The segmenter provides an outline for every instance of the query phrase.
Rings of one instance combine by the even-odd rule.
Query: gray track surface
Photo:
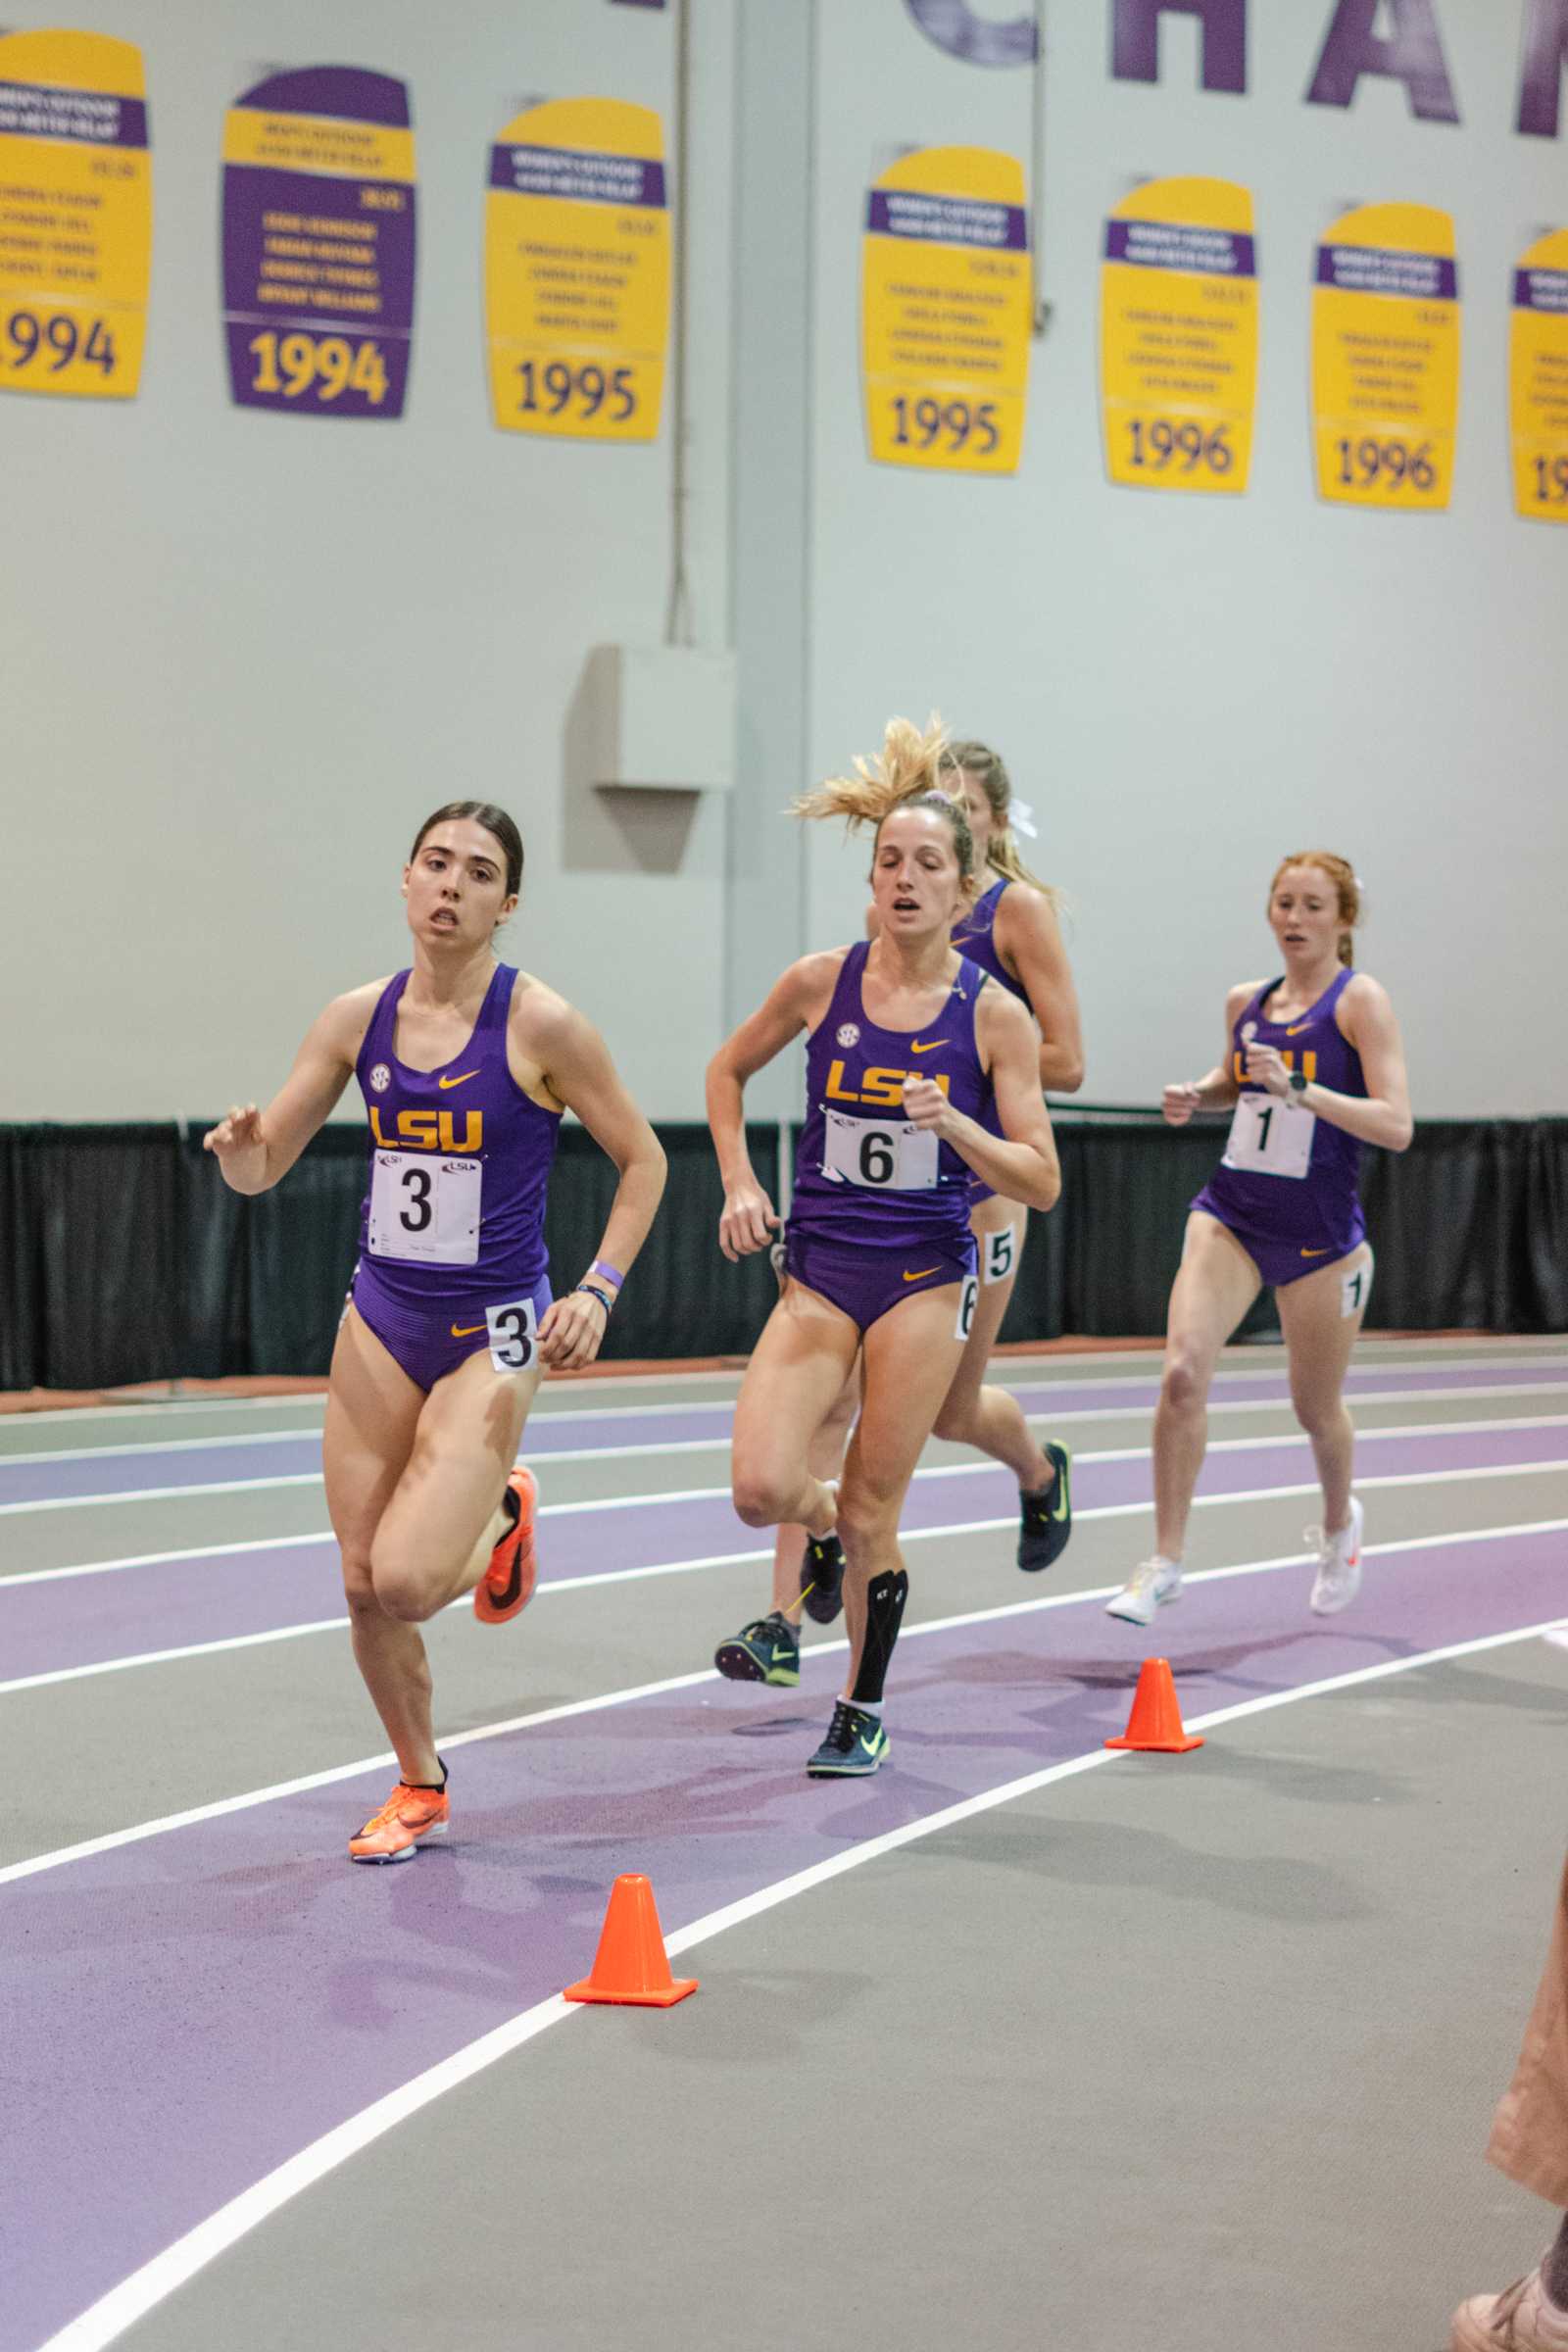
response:
[[[1531,2261],[1550,2219],[1479,2160],[1539,1969],[1563,1840],[1558,1787],[1568,1652],[1535,1638],[1221,1723],[1193,1757],[1121,1757],[870,1860],[692,1950],[703,1992],[671,2013],[578,2012],[352,2157],[129,2328],[131,2346],[464,2347],[831,2346],[867,2331],[905,2347],[1157,2344],[1171,2352],[1267,2338],[1272,2352],[1443,2345],[1451,2303]],[[27,1793],[0,1833],[0,1868],[173,1812],[374,1758],[381,1740],[353,1676],[323,1550],[318,1632],[132,1665],[161,1567],[37,1583],[35,1571],[324,1529],[315,1484],[14,1512],[0,1519],[0,1616],[95,1671],[6,1695]],[[1386,1599],[1397,1590],[1413,1650],[1568,1610],[1568,1348],[1511,1342],[1366,1344],[1357,1360],[1364,1460],[1411,1483],[1362,1486],[1373,1545],[1556,1521],[1544,1535],[1399,1554],[1320,1653],[1325,1673],[1400,1646]],[[891,1768],[866,1788],[831,1790],[852,1839],[920,1811],[923,1779],[944,1787],[1014,1689],[993,1786],[1028,1769],[1028,1680],[963,1659],[1041,1659],[1041,1696],[1084,1710],[1083,1751],[1124,1708],[1139,1655],[1158,1646],[1213,1706],[1291,1678],[1324,1631],[1304,1611],[1304,1567],[1199,1585],[1145,1637],[1110,1624],[1094,1600],[1148,1549],[1147,1463],[1083,1465],[1080,1524],[1042,1612],[908,1642],[894,1671]],[[722,1485],[723,1449],[639,1456],[638,1427],[726,1406],[734,1380],[576,1385],[542,1399],[541,1452],[626,1441],[626,1454],[551,1467],[546,1497],[589,1504],[603,1558],[545,1544],[546,1585],[517,1628],[486,1637],[456,1612],[430,1630],[444,1731],[463,1731],[701,1670],[716,1639],[766,1603],[760,1560],[688,1569],[681,1555],[760,1551],[749,1530],[710,1544],[710,1504],[696,1506],[700,1544],[651,1548],[605,1500]],[[97,1872],[171,1912],[199,1943],[203,1854],[215,1930],[253,1866],[248,1934],[293,1833],[276,1805],[0,1885],[13,1924],[113,2016],[116,1969],[139,1984],[120,1903],[93,1900]],[[392,1923],[401,1984],[435,2009],[507,1966],[507,1905],[492,1861],[529,1870],[528,1837],[487,1809],[506,1741],[454,1758],[455,1806],[468,1786],[479,1847],[421,1856],[406,1870],[320,1880],[331,1913]],[[799,1769],[839,1669],[824,1656],[792,1693],[703,1686],[661,1704],[698,1727],[696,1801],[735,1811],[758,1888],[799,1865],[790,1820],[828,1819]],[[1211,1436],[1274,1443],[1213,1457],[1188,1564],[1208,1570],[1299,1554],[1312,1495],[1222,1496],[1310,1480],[1289,1451],[1273,1350],[1234,1350]],[[1005,1512],[993,1480],[923,1480],[909,1627],[1043,1596],[1012,1569],[1006,1526],[946,1531]],[[1147,1445],[1152,1357],[1005,1363],[1031,1408],[1071,1388],[1074,1452],[1126,1455]],[[319,1426],[317,1400],[133,1411],[145,1486],[193,1438],[266,1456]],[[0,1461],[56,1501],[128,1441],[125,1409],[0,1425]],[[300,2034],[275,2031],[278,2075],[311,2043],[318,2001],[395,2076],[398,2005],[353,1976],[300,1988]],[[188,2015],[161,2021],[201,2042],[221,2106],[224,1972],[192,1945]],[[291,1877],[311,1887],[375,1774],[313,1795]],[[613,1868],[639,1866],[632,1833],[572,1856],[574,1916],[596,1914]],[[590,1715],[550,1772],[635,1753],[636,1707],[597,1748]],[[192,1642],[253,1624],[220,1595],[232,1566],[214,1552]],[[149,2205],[182,2161],[168,2125],[143,2159]],[[48,2292],[63,2318],[107,2282],[86,2260]],[[517,2003],[531,1998],[532,1895],[516,1907]],[[97,2092],[136,2098],[131,2051],[104,2055]],[[484,1913],[441,1915],[440,1871],[483,1893]],[[115,1588],[125,1622],[109,1632],[84,1595]],[[665,1923],[695,1916],[670,1861]],[[0,2283],[0,2352],[40,2340],[6,2321]],[[706,1688],[731,1736],[700,1735]],[[1492,1464],[1488,1477],[1430,1478],[1436,1465]],[[622,1556],[669,1571],[619,1582]],[[959,1469],[960,1451],[932,1446],[925,1467]],[[744,1826],[760,1767],[768,1798]],[[76,2142],[90,2180],[94,2125]]]

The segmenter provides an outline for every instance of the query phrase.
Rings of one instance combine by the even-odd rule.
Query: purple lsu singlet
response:
[[[988,975],[965,957],[938,1018],[914,1033],[882,1029],[865,1013],[861,983],[870,947],[862,940],[847,951],[827,1012],[807,1042],[807,1116],[798,1147],[790,1232],[895,1250],[967,1236],[971,1171],[954,1148],[904,1119],[902,1087],[906,1075],[937,1078],[954,1107],[982,1123],[993,1105],[990,1077],[982,1068],[975,1037],[975,1006]]]
[[[996,917],[1004,892],[1010,885],[1004,874],[997,879],[954,929],[952,937],[955,946],[1010,993],[1028,1004],[1028,994],[1022,983],[1006,970],[997,947],[994,935]]]
[[[507,1060],[507,1028],[516,971],[499,964],[464,1050],[436,1070],[412,1070],[394,1052],[397,1011],[411,973],[399,972],[381,993],[355,1064],[370,1124],[369,1182],[362,1211],[361,1271],[372,1271],[377,1292],[396,1303],[417,1308],[435,1300],[460,1305],[534,1294],[544,1280],[548,1262],[543,1228],[547,1185],[561,1119],[531,1100],[514,1080]]]
[[[1357,1184],[1361,1146],[1357,1138],[1316,1116],[1294,1096],[1281,1099],[1245,1080],[1246,1054],[1249,1043],[1276,1048],[1288,1067],[1332,1091],[1364,1099],[1367,1091],[1359,1054],[1338,1029],[1334,1012],[1354,972],[1346,967],[1306,1013],[1288,1023],[1267,1019],[1262,1008],[1284,979],[1269,981],[1253,995],[1233,1023],[1231,1071],[1241,1089],[1223,1160],[1192,1205],[1218,1218],[1243,1242],[1268,1283],[1277,1286],[1349,1253],[1366,1238]]]

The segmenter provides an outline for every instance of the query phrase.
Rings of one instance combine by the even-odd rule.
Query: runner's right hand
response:
[[[727,1193],[719,1226],[719,1246],[724,1255],[732,1261],[767,1247],[773,1232],[783,1224],[767,1196],[753,1180],[737,1186]]]
[[[1163,1089],[1161,1110],[1165,1122],[1174,1126],[1184,1126],[1201,1106],[1200,1088],[1194,1082],[1172,1082]]]

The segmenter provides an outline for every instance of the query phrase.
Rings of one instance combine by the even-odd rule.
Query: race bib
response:
[[[922,1129],[911,1123],[875,1121],[851,1117],[828,1108],[825,1112],[823,1173],[861,1188],[904,1191],[933,1189],[938,1185],[939,1139],[934,1131]]]
[[[439,1158],[429,1153],[377,1151],[373,1155],[368,1246],[372,1256],[424,1263],[474,1264],[478,1255],[482,1171],[478,1158]]]
[[[954,1337],[960,1342],[967,1342],[972,1327],[978,1299],[979,1280],[978,1275],[968,1275],[962,1282]]]
[[[492,1365],[500,1372],[511,1373],[526,1370],[534,1363],[537,1350],[537,1317],[532,1297],[506,1304],[485,1308]]]
[[[1241,1171],[1298,1180],[1307,1176],[1316,1122],[1314,1114],[1298,1104],[1261,1092],[1246,1092],[1238,1099],[1222,1164]]]
[[[1015,1269],[1018,1250],[1018,1227],[1010,1222],[999,1230],[983,1236],[983,1279],[988,1286],[1006,1280]]]

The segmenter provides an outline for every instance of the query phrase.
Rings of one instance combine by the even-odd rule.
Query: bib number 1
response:
[[[1237,1170],[1295,1180],[1304,1179],[1308,1172],[1316,1122],[1314,1113],[1265,1092],[1245,1092],[1238,1099],[1222,1164]]]

